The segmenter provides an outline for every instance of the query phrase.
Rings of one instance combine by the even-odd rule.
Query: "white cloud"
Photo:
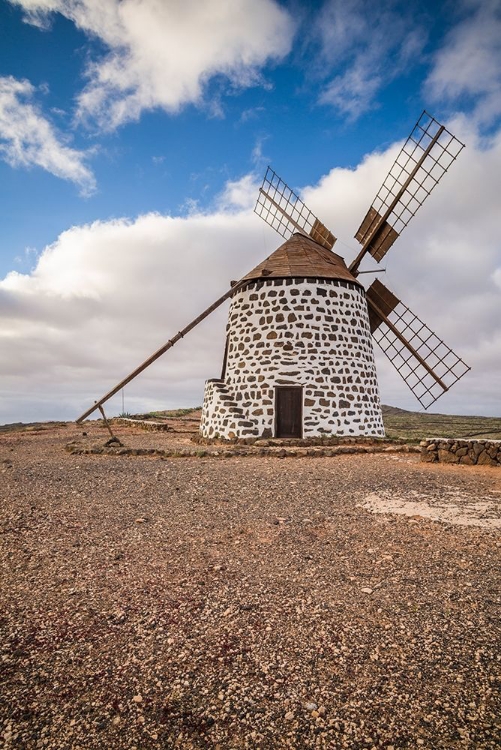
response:
[[[376,7],[368,0],[327,0],[324,5],[315,24],[315,36],[320,42],[320,59],[322,66],[335,71],[334,77],[325,85],[320,97],[320,103],[332,105],[351,120],[355,120],[362,114],[373,107],[379,90],[400,74],[420,56],[425,40],[424,32],[409,13],[404,14],[401,7],[397,9],[391,1],[380,3]]]
[[[262,106],[257,106],[244,110],[241,114],[239,122],[243,124],[251,121],[259,119],[262,113],[265,112],[265,108]]]
[[[13,167],[27,167],[38,166],[60,178],[71,181],[80,187],[82,194],[87,195],[95,191],[95,180],[92,172],[84,163],[87,156],[84,152],[72,148],[65,144],[62,137],[44,116],[32,100],[36,90],[27,80],[19,80],[11,76],[0,77],[0,157]]]
[[[219,199],[219,203],[224,207],[234,207],[240,210],[255,207],[258,184],[255,175],[251,174],[247,174],[238,180],[227,182],[224,190]]]
[[[256,140],[254,147],[251,154],[251,160],[253,164],[255,169],[260,171],[264,171],[266,165],[270,163],[271,159],[263,151],[264,143],[268,140],[269,136],[267,135],[260,135]]]
[[[493,273],[493,278],[494,282],[499,288],[501,291],[501,267],[498,267]]]
[[[21,0],[10,0],[23,7],[30,21],[39,25],[53,12],[57,11],[73,21],[84,32],[101,40],[109,51],[102,58],[91,63],[87,70],[88,84],[79,97],[79,116],[95,118],[102,128],[112,129],[125,122],[138,119],[142,111],[157,108],[173,113],[189,103],[202,104],[209,81],[223,76],[232,87],[247,87],[261,83],[260,69],[269,61],[282,59],[289,51],[294,31],[291,15],[274,0],[233,0],[227,3],[216,0],[186,0],[182,2],[166,2],[162,0]]]
[[[460,7],[465,17],[453,27],[445,40],[444,45],[436,55],[433,68],[425,84],[425,90],[432,101],[464,104],[466,100],[474,105],[474,116],[480,124],[491,125],[501,114],[501,6],[498,0],[465,0]]]
[[[149,214],[133,220],[104,221],[69,229],[41,253],[35,269],[30,274],[10,273],[0,284],[0,314],[4,320],[0,337],[0,357],[3,363],[3,382],[0,397],[0,421],[33,420],[43,418],[74,418],[228,289],[230,280],[240,278],[278,246],[282,240],[251,211],[256,188],[251,174],[229,184],[217,208],[208,214],[193,213],[185,218]],[[468,146],[381,264],[389,270],[380,278],[473,368],[471,372],[436,404],[435,411],[498,414],[501,388],[501,251],[498,239],[498,197],[501,192],[501,131],[484,147],[461,120],[448,125]],[[227,303],[125,389],[127,411],[200,404],[205,379],[219,375],[222,360]],[[302,191],[307,204],[340,238],[335,250],[350,260],[358,250],[353,235],[401,145],[396,144],[383,153],[370,154],[355,170],[334,169],[317,184]],[[414,410],[418,404],[383,355],[377,357],[383,401]],[[119,394],[109,406],[110,414],[122,411]]]

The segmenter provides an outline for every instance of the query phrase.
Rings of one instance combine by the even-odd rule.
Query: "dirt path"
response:
[[[417,455],[351,455],[328,458],[154,458],[130,456],[69,455],[63,446],[83,432],[72,426],[48,431],[0,434],[0,492],[2,505],[1,634],[3,669],[1,728],[5,748],[111,749],[192,748],[498,748],[501,743],[499,692],[500,533],[495,523],[457,525],[457,514],[490,522],[500,518],[501,472],[497,469],[419,464]],[[126,429],[119,433],[123,441],[159,446],[169,436]],[[87,438],[105,441],[106,434],[93,425]]]

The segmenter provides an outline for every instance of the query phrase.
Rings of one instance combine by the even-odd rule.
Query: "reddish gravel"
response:
[[[442,523],[418,516],[373,514],[361,506],[369,496],[409,498],[430,504],[452,502],[500,509],[501,470],[422,464],[414,454],[311,457],[160,458],[139,456],[71,455],[63,449],[70,440],[84,438],[72,424],[41,431],[0,434],[0,489],[2,500],[2,646],[1,731],[5,748],[111,749],[188,748],[429,748],[497,748],[501,746],[499,686],[500,530]],[[119,428],[124,444],[163,447],[170,438],[186,444],[190,438]],[[88,441],[106,441],[105,432],[95,424],[86,427]]]

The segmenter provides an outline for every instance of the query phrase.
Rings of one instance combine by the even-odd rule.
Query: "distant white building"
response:
[[[208,380],[206,384],[200,432],[205,437],[239,438],[252,437],[306,437],[335,435],[344,436],[383,436],[384,432],[366,298],[364,288],[349,271],[341,257],[300,233],[294,235],[245,277],[248,284],[234,293],[229,313],[225,357],[221,379]]]

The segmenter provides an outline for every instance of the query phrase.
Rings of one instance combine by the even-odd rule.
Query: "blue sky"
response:
[[[449,126],[468,146],[454,167],[388,258],[386,283],[433,328],[474,367],[475,374],[439,402],[441,411],[499,413],[501,259],[498,240],[501,94],[501,4],[495,0],[451,2],[281,2],[258,0],[164,2],[157,0],[0,0],[0,344],[4,367],[0,420],[72,417],[199,312],[201,303],[223,294],[229,279],[245,273],[280,243],[251,212],[257,186],[267,163],[312,203],[312,207],[340,239],[339,252],[355,254],[354,233],[402,142],[424,108]],[[218,373],[225,310],[177,354],[128,392],[130,410],[200,403],[204,379]],[[382,400],[408,409],[418,407],[381,360]]]

